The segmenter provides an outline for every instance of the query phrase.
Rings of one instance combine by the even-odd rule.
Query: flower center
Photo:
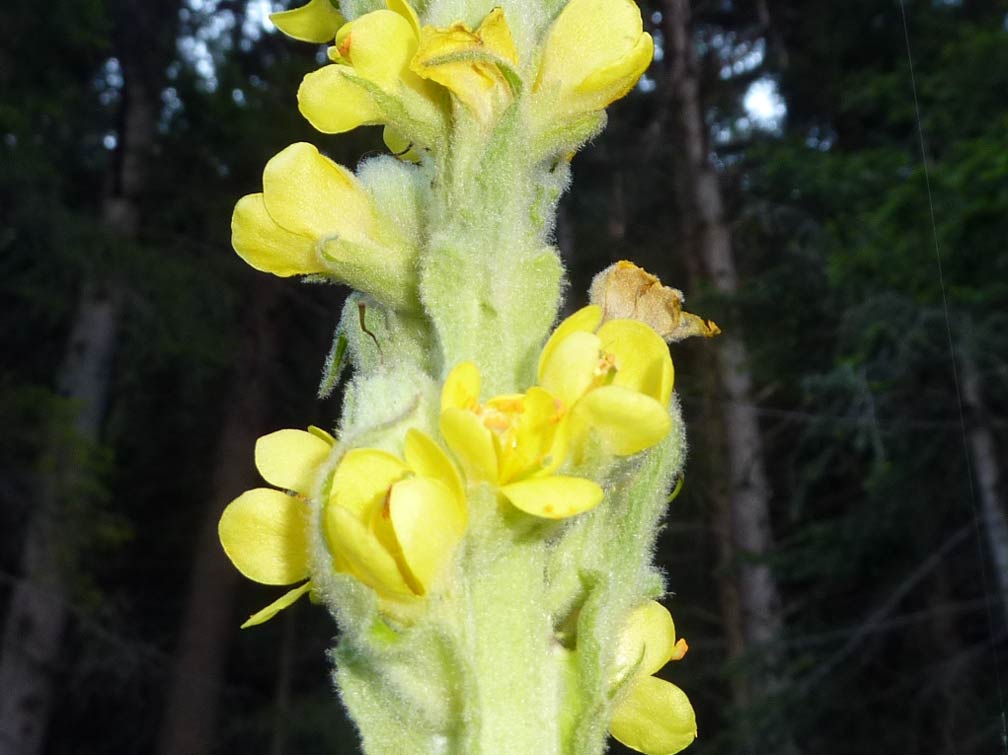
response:
[[[619,369],[615,354],[604,351],[600,351],[598,360],[593,370],[593,377],[588,390],[611,384],[615,376]]]

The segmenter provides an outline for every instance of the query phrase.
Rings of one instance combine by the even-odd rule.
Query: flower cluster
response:
[[[331,63],[306,76],[298,93],[299,109],[315,128],[325,133],[341,133],[363,125],[384,124],[386,141],[396,153],[411,147],[429,149],[442,143],[452,115],[452,101],[462,105],[477,123],[490,126],[523,90],[530,89],[535,99],[534,121],[541,130],[558,128],[598,112],[630,90],[651,61],[654,41],[643,31],[639,8],[629,0],[574,0],[566,5],[548,31],[534,77],[522,76],[523,64],[502,8],[493,8],[473,31],[460,21],[445,28],[422,26],[415,11],[406,0],[387,0],[386,8],[373,11],[347,23],[322,0],[312,0],[304,7],[272,16],[275,24],[289,36],[309,42],[334,42],[327,52]]]
[[[521,394],[495,396],[480,404],[480,373],[471,361],[455,366],[443,384],[439,432],[466,475],[435,441],[417,428],[405,432],[402,458],[372,447],[347,450],[324,485],[322,524],[332,563],[314,566],[349,574],[374,590],[386,604],[408,603],[427,594],[440,576],[465,533],[468,516],[466,485],[488,484],[520,512],[547,519],[563,519],[585,512],[603,501],[603,489],[594,479],[557,473],[563,466],[575,467],[592,444],[610,456],[628,456],[657,444],[669,431],[668,402],[672,391],[673,369],[666,344],[647,326],[632,320],[612,320],[600,326],[602,311],[592,304],[563,321],[548,340],[539,360],[539,383]],[[220,521],[220,537],[227,555],[244,575],[262,584],[285,585],[308,577],[308,496],[336,442],[327,432],[285,429],[260,438],[256,448],[256,465],[266,481],[289,492],[260,488],[246,492],[227,507]],[[311,589],[308,581],[248,620],[246,626],[262,623]]]
[[[327,0],[311,0],[307,5],[272,16],[278,28],[298,40],[334,43],[327,49],[331,63],[305,76],[298,93],[299,108],[308,121],[322,133],[342,133],[363,125],[385,125],[384,140],[396,155],[416,160],[424,150],[445,150],[453,123],[465,113],[477,124],[492,126],[522,91],[528,91],[532,102],[529,129],[544,135],[562,132],[568,123],[577,133],[573,146],[591,134],[576,125],[587,119],[598,123],[606,106],[630,90],[650,61],[654,42],[642,29],[639,10],[630,0],[571,0],[549,28],[535,75],[526,81],[521,72],[531,64],[521,61],[502,9],[493,8],[473,31],[460,21],[446,28],[422,26],[414,9],[404,0],[388,0],[387,6],[346,23]],[[289,145],[266,164],[262,192],[243,196],[234,209],[231,238],[238,254],[254,268],[280,276],[317,274],[332,277],[399,309],[416,308],[416,251],[397,234],[394,222],[380,213],[354,174],[325,157],[308,143]],[[570,141],[559,137],[554,149],[570,150]]]

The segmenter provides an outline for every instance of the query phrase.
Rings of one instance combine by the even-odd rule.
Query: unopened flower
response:
[[[674,623],[670,614],[662,605],[654,601],[648,601],[631,613],[618,644],[613,677],[614,685],[622,686],[610,725],[610,733],[626,746],[648,755],[675,755],[693,742],[697,733],[694,710],[686,694],[678,687],[653,675],[669,661],[682,659],[688,649],[684,639],[676,639]]]
[[[553,474],[562,462],[557,433],[562,416],[561,405],[549,391],[535,386],[523,394],[497,396],[483,403],[479,400],[481,380],[478,368],[472,362],[465,362],[454,368],[447,378],[442,392],[440,429],[449,447],[461,461],[470,479],[487,482],[497,487],[504,498],[520,510],[539,517],[558,519],[572,516],[592,508],[602,500],[603,491],[595,482],[581,478]]]
[[[635,320],[617,319],[602,324],[602,309],[590,304],[564,320],[549,338],[539,358],[538,383],[560,400],[565,408],[563,434],[577,460],[591,436],[598,438],[606,452],[619,456],[634,454],[658,443],[668,433],[671,423],[667,410],[675,376],[667,345],[652,328]]]
[[[307,4],[290,10],[272,13],[269,18],[279,30],[296,40],[320,44],[332,41],[337,31],[346,21],[330,0],[310,0]]]
[[[466,529],[468,512],[461,479],[452,462],[433,440],[419,430],[411,429],[405,437],[404,460],[378,449],[355,449],[345,455],[336,468],[324,509],[323,526],[335,569],[353,576],[376,591],[382,600],[394,603],[408,603],[427,594],[450,561]]]
[[[310,274],[328,274],[396,308],[410,308],[416,303],[414,253],[381,223],[372,201],[353,173],[319,153],[315,147],[306,143],[295,143],[282,150],[267,163],[263,173],[263,192],[242,197],[236,205],[232,219],[232,243],[237,253],[254,268],[283,277]]]
[[[572,0],[565,6],[548,31],[534,88],[542,122],[571,121],[583,115],[602,110],[609,104],[627,94],[650,64],[654,47],[652,37],[644,31],[639,8],[630,0]]]
[[[331,436],[316,427],[309,432],[291,429],[280,430],[259,438],[255,450],[256,466],[265,480],[280,489],[256,488],[245,492],[226,507],[219,522],[218,532],[224,551],[238,570],[249,579],[266,585],[291,585],[309,577],[308,496],[318,469],[329,453],[334,441]],[[243,624],[243,628],[265,622],[311,589],[312,583],[307,581],[253,615]]]

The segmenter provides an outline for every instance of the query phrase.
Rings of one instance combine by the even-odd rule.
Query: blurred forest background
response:
[[[573,162],[574,186],[562,203],[556,236],[571,275],[567,309],[582,305],[591,276],[614,260],[630,257],[687,293],[691,309],[720,323],[724,337],[673,346],[679,390],[692,445],[683,492],[671,508],[658,553],[674,595],[667,602],[692,651],[664,673],[690,693],[701,725],[693,755],[1001,753],[1008,655],[1008,531],[1005,503],[1008,413],[1008,6],[992,0],[753,0],[645,0],[642,14],[657,43],[655,62],[634,93],[610,109],[610,126]],[[259,189],[264,162],[289,143],[307,139],[347,165],[382,147],[377,128],[332,138],[314,133],[298,113],[293,93],[320,53],[272,31],[269,0],[5,0],[0,9],[0,480],[0,754],[356,753],[356,738],[330,688],[324,654],[336,630],[328,615],[304,601],[264,626],[239,632],[238,624],[275,595],[238,577],[220,552],[215,526],[223,505],[258,480],[251,460],[255,437],[275,428],[335,424],[338,401],[316,399],[317,384],[345,290],[276,280],[250,270],[229,248],[229,215],[237,197]]]

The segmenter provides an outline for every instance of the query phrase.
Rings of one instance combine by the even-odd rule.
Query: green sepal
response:
[[[346,365],[345,359],[349,342],[347,336],[342,330],[342,326],[338,326],[334,335],[333,341],[324,363],[322,376],[317,393],[317,398],[321,400],[329,397],[335,389]]]
[[[557,125],[552,122],[533,138],[532,147],[534,154],[541,160],[549,160],[557,156],[575,152],[592,138],[602,131],[606,124],[607,118],[605,111],[594,111],[582,114],[571,120]]]

